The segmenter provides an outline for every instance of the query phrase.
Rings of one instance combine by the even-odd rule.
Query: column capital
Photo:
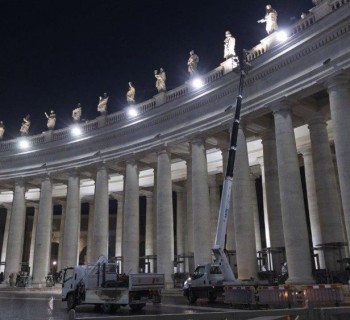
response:
[[[16,178],[14,182],[14,185],[17,186],[21,187],[25,187],[24,177],[23,179],[23,177],[18,177],[20,178]]]
[[[285,97],[283,98],[278,100],[270,103],[265,106],[271,110],[273,114],[277,113],[286,112],[291,112],[292,108],[294,104],[291,100]]]
[[[343,72],[340,72],[340,73],[330,76],[329,78],[325,80],[323,84],[328,90],[328,91],[337,89],[338,86],[345,86],[349,84],[349,76]]]
[[[304,157],[307,156],[312,156],[312,152],[311,145],[305,145],[301,146],[299,149],[298,147],[298,152],[304,156]]]
[[[327,124],[326,119],[320,114],[318,113],[313,116],[307,119],[308,127],[310,130],[313,126],[317,125],[320,125],[327,126]]]
[[[71,168],[66,171],[69,177],[74,177],[79,176],[79,172],[80,173],[78,169],[79,168],[73,167],[75,168]]]

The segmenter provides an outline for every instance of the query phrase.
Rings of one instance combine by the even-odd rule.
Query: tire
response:
[[[193,291],[193,290],[190,289],[188,293],[188,300],[190,304],[192,304],[196,302],[197,301],[197,297]]]
[[[117,305],[113,304],[105,303],[106,304],[102,304],[101,303],[100,308],[103,313],[112,313],[116,311],[117,309]]]
[[[129,305],[132,310],[134,311],[138,311],[142,310],[145,306],[144,302],[143,304],[131,304]]]
[[[69,293],[67,296],[67,309],[70,310],[75,308],[77,304],[76,301],[75,297],[73,293]]]
[[[216,293],[210,292],[208,292],[208,298],[209,302],[213,303],[213,301],[214,303],[217,297],[215,294]]]

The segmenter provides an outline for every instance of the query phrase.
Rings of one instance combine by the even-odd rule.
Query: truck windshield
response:
[[[205,266],[198,266],[195,270],[193,276],[194,280],[195,279],[199,278],[203,276],[205,272]]]
[[[73,277],[74,273],[74,269],[72,268],[68,268],[64,270],[63,281],[63,283],[67,281]]]

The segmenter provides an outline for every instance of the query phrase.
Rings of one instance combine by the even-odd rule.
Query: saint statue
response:
[[[107,93],[104,93],[104,95],[99,97],[99,102],[97,107],[97,111],[101,113],[101,115],[103,115],[107,113],[107,105],[109,97],[108,97]]]
[[[0,140],[2,140],[5,130],[5,124],[4,126],[3,121],[0,121]]]
[[[190,54],[187,65],[188,65],[188,71],[190,74],[190,76],[193,76],[197,74],[197,67],[199,62],[199,58],[192,49],[189,54]]]
[[[25,118],[24,117],[21,125],[20,132],[22,136],[24,135],[28,135],[30,126],[31,124],[30,115],[28,114]]]
[[[45,111],[45,116],[46,116],[48,120],[47,121],[47,126],[49,130],[53,130],[55,126],[56,120],[56,115],[52,109],[49,116]]]
[[[157,70],[154,71],[154,76],[155,74],[156,81],[155,85],[158,91],[158,92],[162,92],[166,91],[166,74],[163,68],[160,68],[159,74]]]
[[[266,30],[269,35],[278,29],[277,20],[277,11],[272,8],[270,4],[266,5],[266,13],[264,18],[257,21],[258,23],[262,23],[266,22]]]
[[[235,48],[235,38],[231,35],[230,31],[226,31],[225,33],[224,48],[224,58],[227,60],[231,58],[236,57]]]
[[[78,103],[76,108],[72,111],[72,117],[74,122],[79,122],[82,114],[82,108],[80,103]]]
[[[127,83],[129,84],[129,90],[128,90],[126,95],[126,99],[129,104],[131,104],[135,103],[135,93],[136,91],[132,84],[132,82]]]

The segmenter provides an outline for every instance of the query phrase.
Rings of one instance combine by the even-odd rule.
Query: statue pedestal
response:
[[[236,61],[235,62],[235,58],[230,58],[220,64],[222,66],[224,70],[224,74],[228,74],[226,73],[230,72],[237,67],[238,67],[238,65]]]
[[[165,92],[161,92],[156,95],[154,97],[156,103],[156,107],[157,106],[164,104],[166,101],[166,94]]]
[[[51,141],[53,136],[53,130],[50,130],[43,132],[44,137],[44,141],[47,142]]]
[[[102,115],[98,117],[97,118],[98,128],[105,126],[106,122],[106,119],[107,115]]]

